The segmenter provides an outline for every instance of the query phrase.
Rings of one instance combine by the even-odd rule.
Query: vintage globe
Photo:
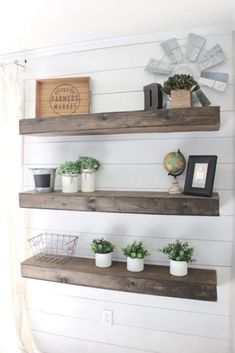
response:
[[[181,153],[179,149],[177,152],[169,152],[164,158],[163,163],[164,167],[170,175],[175,176],[175,177],[183,173],[184,170],[186,166],[186,162],[184,157],[182,153]]]

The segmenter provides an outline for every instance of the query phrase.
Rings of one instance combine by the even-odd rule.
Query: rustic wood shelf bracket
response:
[[[82,211],[95,212],[130,213],[143,214],[179,215],[219,216],[219,196],[215,192],[212,197],[191,196],[182,194],[176,195],[171,195],[166,192],[147,192],[125,191],[107,191],[98,191],[90,193],[84,193],[80,192],[71,194],[62,193],[61,191],[57,191],[50,193],[40,193],[32,191],[20,193],[19,198],[20,207],[25,208],[49,209],[58,210]]]
[[[190,268],[188,276],[182,277],[174,277],[169,274],[169,268],[165,266],[145,265],[145,271],[138,273],[126,271],[126,264],[121,262],[113,262],[112,267],[104,269],[95,267],[94,260],[74,257],[65,265],[41,262],[32,257],[21,264],[22,277],[107,289],[146,294],[211,301],[217,301],[216,278],[216,271]],[[177,132],[198,131],[214,131],[220,129],[220,107],[193,107],[191,108],[163,109],[147,111],[136,111],[105,113],[87,114],[76,116],[63,116],[39,119],[24,119],[19,122],[20,134],[36,136],[65,136],[134,133]],[[19,193],[20,208],[29,208],[80,211],[126,213],[174,215],[219,216],[219,195],[215,192],[212,197],[200,197],[181,194],[177,195],[170,195],[165,192],[100,191],[92,193],[81,193],[67,194],[57,191],[50,193],[37,193],[33,191]]]
[[[219,130],[220,124],[220,107],[216,106],[212,107],[197,107],[169,109],[163,109],[144,111],[132,111],[122,112],[100,113],[86,114],[75,116],[61,116],[46,118],[24,119],[20,120],[19,125],[20,134],[25,135],[53,136],[72,135],[88,135],[111,134],[134,133],[174,132],[201,131],[210,131]]]
[[[176,277],[169,274],[169,266],[145,265],[144,272],[130,272],[126,270],[126,263],[114,261],[112,266],[108,268],[99,268],[95,266],[95,261],[91,259],[73,257],[67,264],[57,264],[45,262],[41,262],[32,257],[21,264],[22,277],[57,282],[99,288],[146,294],[211,301],[217,301],[216,276],[216,270],[209,270],[190,268],[188,276],[182,277]]]

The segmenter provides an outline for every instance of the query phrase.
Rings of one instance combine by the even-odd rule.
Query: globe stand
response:
[[[172,182],[172,184],[168,191],[169,194],[181,194],[183,191],[178,182],[175,176],[174,175]]]
[[[185,169],[186,163],[184,155],[180,152],[180,149],[178,149],[177,152],[171,152],[167,154],[164,158],[163,164],[165,169],[168,171],[168,175],[172,176],[173,177],[172,184],[168,191],[169,194],[181,194],[183,191],[181,187],[180,187],[176,178],[177,177],[181,175],[184,171]]]

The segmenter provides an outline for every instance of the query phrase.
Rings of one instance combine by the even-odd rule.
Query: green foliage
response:
[[[80,158],[79,156],[79,161],[81,168],[81,170],[85,169],[89,169],[98,170],[101,164],[99,161],[94,158],[86,156],[81,156]]]
[[[114,248],[114,245],[108,241],[103,238],[99,238],[101,239],[93,239],[92,243],[91,244],[91,249],[92,249],[94,253],[105,254],[112,252],[113,252]]]
[[[168,94],[170,95],[172,90],[182,89],[191,90],[193,86],[195,88],[192,90],[199,89],[200,86],[198,84],[191,75],[181,74],[176,74],[174,75],[169,77],[163,84],[163,91]]]
[[[195,261],[193,258],[194,247],[189,247],[189,246],[188,242],[182,242],[178,240],[176,240],[175,243],[168,243],[168,245],[158,250],[166,254],[167,254],[169,259],[176,261],[182,261],[191,262]]]
[[[68,174],[69,175],[73,175],[82,173],[81,172],[81,168],[80,163],[77,159],[77,161],[67,161],[59,166],[57,169],[57,173],[60,175]]]
[[[124,248],[122,248],[123,254],[128,257],[130,257],[134,259],[136,258],[138,259],[142,259],[146,257],[144,256],[150,255],[150,254],[147,249],[144,248],[143,243],[144,242],[138,242],[134,241],[133,243],[128,245]]]

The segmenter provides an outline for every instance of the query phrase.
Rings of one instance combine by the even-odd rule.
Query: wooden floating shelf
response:
[[[169,266],[145,265],[144,272],[129,272],[126,268],[126,263],[122,262],[113,262],[112,266],[108,268],[99,268],[95,266],[95,261],[91,259],[73,257],[67,264],[58,264],[38,261],[33,257],[21,263],[21,272],[23,277],[63,283],[93,287],[121,291],[155,295],[184,298],[202,300],[213,301],[217,301],[216,278],[216,270],[192,269],[190,267],[188,276],[182,277],[176,277],[169,274]]]
[[[20,120],[19,124],[20,134],[25,135],[42,135],[47,136],[78,135],[120,134],[125,133],[143,133],[166,132],[206,131],[210,131],[219,130],[220,124],[220,107],[215,106],[211,107],[199,107],[185,108],[163,109],[147,111],[132,111],[122,112],[100,113],[87,114],[76,116],[61,116],[39,119],[41,118],[27,119]]]
[[[178,195],[171,195],[166,192],[147,192],[125,191],[98,191],[90,193],[84,193],[80,192],[70,194],[57,191],[50,193],[40,193],[32,191],[19,193],[19,199],[20,207],[25,208],[50,209],[59,210],[81,211],[100,212],[125,213],[146,214],[181,215],[219,216],[219,195],[215,192],[212,197],[191,196],[182,194]]]

